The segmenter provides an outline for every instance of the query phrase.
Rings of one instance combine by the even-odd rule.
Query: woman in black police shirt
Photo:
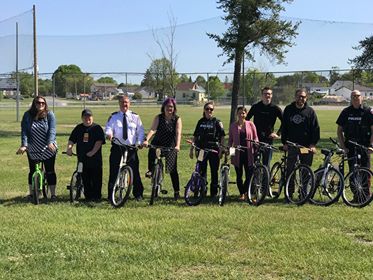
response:
[[[197,124],[193,135],[194,137],[193,141],[198,147],[203,148],[215,149],[213,150],[219,151],[219,149],[215,143],[218,142],[224,145],[224,138],[225,134],[222,122],[213,116],[214,105],[213,102],[207,102],[204,106],[203,117],[199,120]],[[201,171],[204,177],[206,176],[207,166],[207,160],[210,164],[211,176],[210,193],[211,197],[215,197],[217,193],[218,181],[218,172],[220,156],[220,153],[208,153],[207,157],[204,160],[201,165]],[[191,147],[190,154],[190,158],[193,158],[193,147]]]

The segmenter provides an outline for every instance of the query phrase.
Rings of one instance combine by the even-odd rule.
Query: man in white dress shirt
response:
[[[119,101],[120,111],[113,113],[107,121],[105,129],[106,138],[110,141],[114,137],[120,140],[120,142],[130,145],[142,145],[144,138],[144,128],[139,115],[129,110],[130,106],[130,101],[128,96],[119,96]],[[137,200],[141,200],[143,197],[143,186],[139,171],[139,161],[136,149],[129,149],[127,163],[133,170],[133,195]],[[113,188],[118,172],[120,161],[122,156],[120,147],[112,142],[110,154],[110,172],[108,186],[108,199],[110,202]]]

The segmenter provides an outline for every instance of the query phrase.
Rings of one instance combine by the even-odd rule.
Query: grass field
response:
[[[145,189],[145,201],[137,202],[132,199],[121,209],[113,209],[107,202],[70,204],[66,187],[76,163],[74,159],[59,154],[56,162],[59,202],[51,204],[35,206],[26,202],[28,165],[26,157],[14,155],[20,143],[20,124],[16,122],[14,108],[0,108],[0,157],[1,161],[0,178],[0,279],[205,279],[373,279],[373,211],[371,206],[361,209],[348,208],[342,202],[326,208],[307,205],[300,207],[284,204],[281,200],[275,203],[269,202],[257,208],[239,202],[236,186],[230,185],[230,196],[225,207],[219,207],[216,202],[207,199],[199,207],[187,207],[182,199],[176,203],[172,199],[172,189],[168,175],[164,183],[170,194],[158,199],[152,207],[148,206],[150,191],[150,182],[143,178]],[[55,111],[57,119],[58,144],[61,151],[65,150],[69,133],[80,120],[81,107],[67,108],[57,107]],[[329,146],[328,137],[335,137],[335,122],[339,110],[317,110],[323,137],[319,146]],[[200,107],[178,107],[183,123],[183,139],[189,138],[203,111]],[[195,162],[188,158],[188,148],[184,139],[179,158],[179,168],[181,187],[186,184]],[[137,107],[132,108],[140,115],[147,131],[159,107]],[[117,110],[116,106],[102,106],[93,108],[95,122],[104,125],[110,113]],[[107,189],[109,144],[103,146],[104,165],[103,192],[105,198]],[[218,108],[214,112],[228,128],[229,108]],[[146,149],[139,152],[141,175],[146,171]],[[313,169],[317,168],[323,158],[318,154],[315,159]],[[235,175],[233,170],[231,181]]]

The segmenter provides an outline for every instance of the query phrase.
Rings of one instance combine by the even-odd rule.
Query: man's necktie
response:
[[[123,139],[126,140],[127,140],[128,137],[127,132],[127,123],[126,114],[124,114],[123,117]]]

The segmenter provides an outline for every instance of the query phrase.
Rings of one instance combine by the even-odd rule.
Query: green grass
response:
[[[373,279],[373,242],[372,207],[357,209],[347,207],[342,202],[326,208],[309,205],[298,207],[277,202],[268,202],[257,208],[239,202],[236,186],[230,185],[230,196],[225,206],[221,207],[207,198],[199,207],[187,207],[183,201],[173,202],[169,176],[166,176],[165,186],[169,194],[157,200],[153,206],[148,206],[150,191],[150,181],[143,179],[146,190],[144,202],[137,202],[132,199],[121,209],[113,209],[107,202],[70,204],[68,200],[68,193],[65,187],[76,164],[75,160],[59,154],[56,165],[58,180],[59,203],[35,206],[26,202],[28,165],[26,157],[14,155],[20,143],[20,124],[15,122],[15,110],[1,108],[0,113],[0,155],[2,167],[0,171],[0,279],[205,279]],[[68,136],[72,129],[80,120],[81,108],[56,108],[59,151],[65,150]],[[328,137],[335,137],[336,131],[335,121],[340,111],[318,110],[318,115],[322,132],[321,146],[329,146]],[[194,107],[179,107],[179,113],[183,121],[183,139],[190,137],[203,109]],[[184,140],[179,160],[180,181],[182,188],[186,183],[195,163],[189,159],[187,146]],[[96,123],[104,125],[111,112],[116,111],[116,106],[92,107]],[[133,107],[139,113],[147,130],[159,108]],[[107,188],[109,145],[103,147],[104,161],[103,193],[105,197]],[[228,129],[229,108],[218,108],[215,112]],[[145,174],[147,151],[143,150],[139,152],[141,174]],[[313,168],[321,163],[322,156],[316,155]],[[233,169],[231,181],[236,177]]]

